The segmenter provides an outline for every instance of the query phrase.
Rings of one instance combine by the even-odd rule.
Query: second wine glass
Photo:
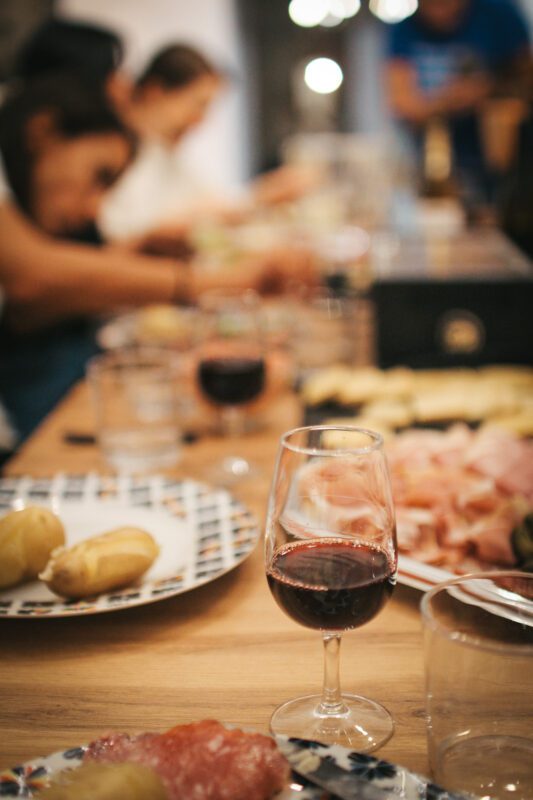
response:
[[[198,384],[205,397],[218,408],[222,434],[227,437],[233,447],[244,432],[246,416],[246,406],[260,395],[265,385],[265,364],[257,295],[252,292],[235,292],[228,289],[206,293],[201,299],[199,322]],[[225,456],[221,463],[212,466],[211,479],[217,483],[227,484],[251,476],[257,468],[243,456],[232,453]]]
[[[394,515],[390,485],[381,435],[368,430],[335,426],[313,426],[292,430],[282,436],[271,491],[266,526],[265,561],[267,580],[273,596],[282,609],[299,624],[323,632],[325,663],[323,693],[291,699],[277,708],[271,719],[272,733],[344,745],[362,752],[370,752],[386,742],[393,733],[393,721],[388,711],[376,701],[361,696],[340,693],[339,658],[342,633],[367,623],[377,615],[391,595],[396,580],[397,552]]]

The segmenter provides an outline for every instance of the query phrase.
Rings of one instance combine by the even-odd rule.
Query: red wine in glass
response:
[[[268,585],[277,604],[298,624],[321,632],[324,644],[324,680],[321,694],[307,694],[287,700],[274,711],[270,724],[272,733],[342,745],[361,752],[372,752],[387,741],[393,733],[394,723],[388,710],[370,698],[341,691],[339,669],[340,644],[343,632],[365,625],[376,617],[391,597],[396,580],[397,548],[391,488],[381,436],[375,432],[350,426],[318,425],[293,429],[281,437],[271,488],[265,530],[265,568]],[[360,651],[357,663],[362,663],[365,655]]]
[[[266,573],[271,592],[279,606],[299,624],[315,629],[332,631],[353,629],[366,623],[376,616],[391,596],[395,582],[395,567],[382,549],[353,541],[333,539],[320,541],[302,540],[285,545],[275,553]]]
[[[218,404],[232,406],[244,404],[256,398],[262,391],[265,381],[265,364],[262,358],[224,356],[205,358],[199,364],[198,375],[200,386],[207,397]]]

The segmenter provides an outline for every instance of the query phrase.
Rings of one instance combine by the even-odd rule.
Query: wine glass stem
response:
[[[231,440],[238,440],[243,434],[244,420],[242,410],[234,406],[228,406],[221,409],[221,421],[222,431],[225,436]]]
[[[325,633],[323,636],[324,650],[324,678],[322,696],[318,709],[320,714],[336,716],[343,713],[345,709],[342,699],[340,685],[340,655],[341,635],[334,633]]]

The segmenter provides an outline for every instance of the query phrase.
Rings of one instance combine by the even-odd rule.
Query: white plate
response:
[[[430,800],[461,800],[462,796],[446,792],[426,779],[404,768],[370,755],[359,754],[337,745],[330,746],[308,741],[305,746],[322,757],[333,760],[340,766],[352,772],[359,778],[383,790],[384,800],[388,797],[398,800],[419,800],[423,798]],[[44,787],[50,777],[64,770],[77,768],[81,763],[86,746],[78,746],[68,750],[30,761],[0,773],[0,796],[5,796],[29,798],[36,796],[32,793]],[[331,796],[320,789],[304,785],[305,780],[293,774],[293,783],[276,796],[276,800],[326,800]]]
[[[89,598],[68,601],[57,597],[41,581],[34,581],[0,592],[0,617],[58,617],[98,613],[141,605],[185,592],[215,579],[237,566],[249,555],[257,543],[259,532],[254,516],[229,493],[191,480],[178,481],[160,476],[144,477],[58,474],[53,479],[11,478],[0,480],[0,515],[32,505],[48,507],[58,514],[65,527],[68,546],[117,527],[130,525],[142,528],[152,535],[160,547],[159,555],[150,569],[136,584],[123,589]]]

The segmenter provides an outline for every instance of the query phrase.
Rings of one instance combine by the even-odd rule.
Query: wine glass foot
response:
[[[256,477],[260,472],[259,468],[254,464],[241,456],[227,456],[220,462],[211,467],[208,473],[208,477],[211,483],[215,485],[227,487],[248,479]]]
[[[314,695],[297,698],[286,702],[275,710],[270,720],[270,729],[273,734],[319,741],[328,744],[338,744],[361,753],[370,753],[382,746],[390,739],[394,731],[394,722],[389,712],[379,703],[361,696],[342,694],[341,713],[323,713],[321,705],[321,695]]]

